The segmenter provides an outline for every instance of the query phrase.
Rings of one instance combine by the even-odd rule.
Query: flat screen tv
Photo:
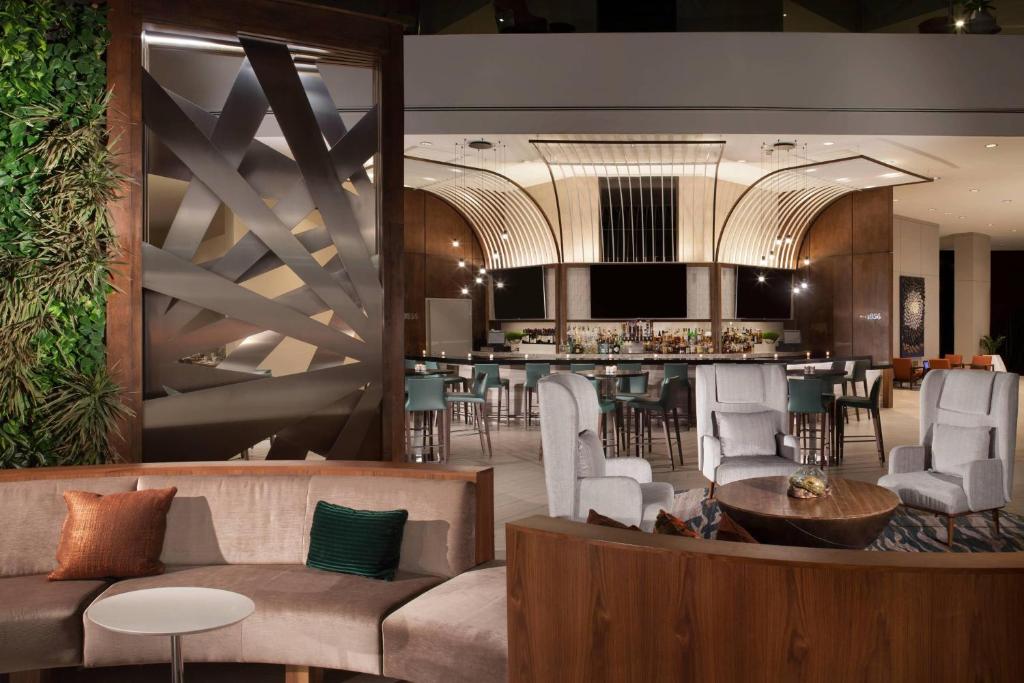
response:
[[[736,318],[743,320],[785,320],[791,318],[793,279],[793,272],[788,270],[746,266],[738,266],[736,286]]]
[[[591,319],[625,320],[644,319],[685,319],[687,315],[686,274],[686,264],[665,264],[649,263],[645,264],[602,264],[590,266]]]
[[[492,271],[494,312],[494,320],[545,320],[547,315],[545,301],[545,279],[543,266],[527,267]]]

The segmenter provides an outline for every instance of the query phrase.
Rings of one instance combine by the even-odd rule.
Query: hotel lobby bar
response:
[[[1024,367],[1024,303],[1016,294],[1024,264],[1024,2],[645,1],[421,0],[4,0],[0,11],[0,315],[0,683],[277,682],[281,683],[475,683],[745,681],[1019,681],[1024,667],[1024,513],[1019,374]]]

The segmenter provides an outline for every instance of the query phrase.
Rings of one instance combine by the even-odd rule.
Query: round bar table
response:
[[[197,587],[163,587],[126,592],[99,600],[87,609],[86,615],[92,622],[105,629],[123,634],[171,636],[172,683],[183,682],[182,635],[201,633],[229,626],[242,621],[253,613],[255,606],[251,599],[241,594],[225,590]]]
[[[716,489],[715,498],[722,510],[760,542],[768,544],[826,548],[851,548],[862,549],[873,543],[888,523],[900,500],[891,490],[867,482],[830,476],[831,494],[818,498],[800,499],[787,496],[788,477],[773,476],[745,479],[724,485]]]

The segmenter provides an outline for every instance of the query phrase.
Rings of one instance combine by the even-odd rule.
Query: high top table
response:
[[[253,601],[244,595],[225,590],[197,587],[162,587],[127,592],[99,600],[87,609],[86,616],[97,625],[108,630],[123,634],[171,636],[172,683],[183,683],[183,661],[180,636],[211,631],[238,623],[252,614],[255,608]]]

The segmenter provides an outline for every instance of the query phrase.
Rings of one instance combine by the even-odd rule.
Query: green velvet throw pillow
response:
[[[408,517],[407,510],[379,511],[358,510],[321,501],[316,504],[310,534],[310,544],[306,564],[310,568],[357,575],[390,581],[394,578],[399,562],[404,526]]]

